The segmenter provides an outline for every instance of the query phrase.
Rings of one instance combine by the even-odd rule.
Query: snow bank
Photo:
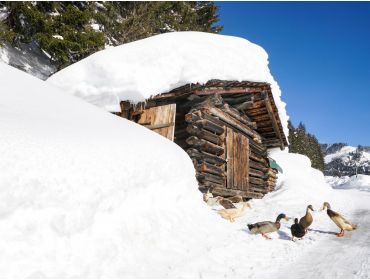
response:
[[[279,86],[270,73],[268,66],[268,56],[264,49],[242,38],[199,32],[172,32],[155,36],[95,53],[89,57],[64,69],[50,77],[47,81],[61,88],[68,93],[82,98],[93,104],[108,110],[119,111],[119,100],[131,100],[135,102],[143,101],[151,96],[165,92],[188,83],[205,83],[209,80],[213,79],[266,82],[271,84],[273,94],[282,122],[285,134],[288,135],[287,124],[288,119],[285,109],[285,103],[280,100],[281,92]]]
[[[360,175],[355,175],[350,177],[348,176],[338,177],[328,176],[326,177],[326,181],[335,188],[338,189],[357,189],[357,190],[370,192],[370,177],[369,175],[365,175],[359,174]]]
[[[274,219],[282,212],[293,218],[303,216],[307,204],[319,209],[324,201],[329,201],[334,209],[349,218],[357,206],[368,207],[368,193],[358,196],[358,190],[334,190],[326,183],[322,173],[311,168],[307,157],[281,151],[271,151],[271,155],[282,167],[285,173],[279,174],[277,190],[261,200],[253,200],[247,214],[233,223],[223,220],[202,201],[195,179],[193,165],[186,153],[173,143],[143,127],[103,111],[72,96],[68,96],[47,84],[0,62],[0,136],[0,276],[5,277],[60,278],[77,277],[196,278],[208,277],[259,278],[289,277],[299,261],[311,270],[299,276],[312,275],[312,255],[323,249],[327,252],[337,252],[338,244],[331,232],[338,230],[324,212],[314,212],[313,230],[302,241],[290,242],[290,222],[283,222],[279,232],[271,234],[273,240],[269,241],[249,233],[245,224]],[[329,276],[336,276],[334,267],[325,256],[315,268]],[[344,268],[348,261],[348,257],[335,265]],[[360,258],[356,251],[350,254],[349,259]],[[352,232],[346,236],[356,235],[367,236],[362,232]]]
[[[72,96],[68,96],[47,84],[10,66],[0,63],[1,92],[0,97],[0,171],[0,276],[5,277],[50,277],[151,276],[165,276],[176,266],[178,270],[189,260],[206,250],[213,238],[209,238],[212,228],[223,235],[222,222],[207,209],[198,190],[193,165],[187,154],[172,142],[136,124],[105,112]]]

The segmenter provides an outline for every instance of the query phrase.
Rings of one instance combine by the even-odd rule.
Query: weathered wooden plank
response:
[[[249,170],[249,174],[250,176],[263,178],[267,176],[264,172],[253,168],[250,168]]]
[[[283,150],[284,150],[284,144],[280,131],[277,121],[268,97],[265,98],[266,109],[271,119],[274,130],[276,135],[280,141],[280,149]]]
[[[211,190],[216,187],[221,188],[225,188],[225,184],[224,183],[222,184],[215,183],[210,181],[204,181],[198,184],[200,185],[200,186],[206,189],[210,189]]]
[[[220,155],[224,153],[224,149],[221,147],[210,142],[206,140],[197,138],[196,136],[192,136],[188,138],[187,138],[186,142],[190,145],[194,147],[199,150],[200,150],[217,155]]]
[[[155,132],[173,141],[174,139],[175,124],[176,104],[170,104],[161,106],[154,107],[147,109],[143,109],[143,107],[136,111],[138,118],[137,123],[149,127],[147,128],[152,128]],[[135,111],[133,114],[134,115]]]
[[[227,197],[239,195],[243,197],[244,198],[258,198],[258,199],[263,197],[263,194],[261,193],[245,191],[238,190],[226,188],[216,187],[212,189],[212,191],[213,195],[217,195],[225,197]]]
[[[236,174],[234,174],[234,184],[238,189],[243,190],[248,190],[249,174],[249,142],[248,138],[243,135],[238,133],[234,133],[234,148],[236,145],[236,149],[234,149],[234,166],[237,167],[233,169]],[[236,163],[235,161],[236,158]]]
[[[255,161],[259,162],[263,164],[267,167],[267,162],[265,158],[261,157],[259,157],[255,155],[252,153],[251,152],[250,157],[251,159]]]
[[[213,132],[219,135],[223,133],[224,133],[224,131],[223,127],[216,124],[206,119],[202,119],[204,120],[199,120],[194,122],[195,125],[200,128],[207,130],[211,132]]]
[[[198,109],[192,109],[189,113],[185,115],[185,121],[189,123],[194,123],[201,120],[206,120],[214,124],[215,125],[222,127],[226,124],[220,120],[216,117],[213,116]]]
[[[254,161],[250,156],[250,162],[249,160],[250,167],[256,169],[265,173],[266,171],[267,173],[268,168],[263,164],[259,162]]]
[[[225,177],[225,172],[224,168],[212,165],[208,163],[202,162],[204,163],[196,164],[195,166],[196,170],[200,172],[213,174]]]
[[[242,123],[254,129],[258,128],[257,127],[256,123],[249,120],[250,119],[245,117],[247,116],[242,116],[238,110],[231,107],[227,104],[225,104],[221,107],[223,111],[224,111]]]
[[[233,131],[231,128],[227,128],[226,131],[226,159],[227,165],[226,169],[227,175],[227,188],[230,189],[234,188],[234,177],[233,179],[234,173],[234,159],[233,146],[234,142],[233,135]]]
[[[249,179],[250,182],[254,184],[265,184],[265,181],[264,180],[259,178],[253,177],[250,176]]]
[[[263,88],[255,88],[249,87],[247,88],[235,88],[225,89],[221,88],[213,89],[198,89],[193,91],[194,94],[199,95],[213,95],[215,94],[230,95],[242,93],[252,93],[259,92],[263,91]]]
[[[201,110],[205,112],[209,113],[219,118],[219,119],[224,121],[231,126],[250,136],[254,140],[259,143],[261,143],[262,139],[260,135],[255,131],[244,125],[242,123],[226,113],[219,109],[217,108],[211,107],[209,108],[202,108]]]
[[[195,125],[189,124],[186,129],[187,132],[191,135],[196,136],[201,139],[204,139],[213,143],[217,145],[222,145],[223,141],[224,141],[224,137],[211,132],[200,128]]]
[[[201,181],[202,182],[208,181],[211,182],[218,184],[223,185],[225,184],[225,180],[224,176],[226,175],[221,176],[207,173],[198,172],[196,175],[197,179]]]
[[[187,152],[188,153],[190,157],[195,159],[199,162],[200,161],[209,162],[207,163],[213,164],[217,166],[220,166],[226,163],[226,161],[222,158],[212,154],[202,151],[198,151],[197,149],[191,148],[192,149],[188,149]]]
[[[120,116],[124,118],[129,119],[130,113],[131,108],[132,110],[133,105],[128,101],[121,101],[120,104],[121,111]]]

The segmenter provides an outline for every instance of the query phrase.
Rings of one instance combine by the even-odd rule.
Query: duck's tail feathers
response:
[[[357,229],[358,225],[356,224],[352,224],[352,229],[355,230]]]
[[[249,230],[251,231],[253,227],[253,224],[249,224],[247,225]]]

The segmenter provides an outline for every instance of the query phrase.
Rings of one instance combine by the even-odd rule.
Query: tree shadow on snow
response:
[[[318,230],[312,229],[308,229],[309,232],[315,232],[319,233],[328,234],[335,235],[336,233],[337,232],[328,231]]]

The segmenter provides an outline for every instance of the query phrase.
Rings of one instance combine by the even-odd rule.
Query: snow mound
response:
[[[333,188],[340,189],[357,189],[357,190],[370,192],[370,177],[369,175],[365,175],[359,174],[360,175],[355,175],[350,177],[348,176],[339,177],[327,176],[326,179],[329,184],[333,186]]]
[[[111,111],[120,111],[119,100],[128,100],[138,102],[143,101],[151,96],[159,94],[189,83],[205,83],[212,79],[265,82],[270,83],[275,101],[278,108],[285,135],[288,135],[287,124],[288,118],[285,109],[285,103],[280,100],[281,92],[268,67],[268,56],[264,49],[242,38],[199,32],[172,32],[155,36],[95,53],[87,58],[64,69],[50,77],[47,81],[61,88],[66,92],[72,95],[78,96],[93,104]]]
[[[211,233],[211,229],[223,232],[219,218],[211,213],[202,200],[198,190],[193,165],[186,153],[175,144],[143,127],[103,111],[75,97],[66,95],[46,83],[0,62],[1,91],[0,98],[0,155],[0,274],[4,277],[82,277],[150,275],[164,277],[176,263],[180,267],[205,249],[213,239],[208,237]]]
[[[307,205],[312,204],[317,209],[321,208],[324,201],[333,201],[337,199],[333,190],[327,182],[322,172],[311,167],[311,162],[308,157],[298,154],[289,153],[276,149],[270,150],[270,156],[275,159],[282,168],[284,172],[279,174],[276,189],[276,191],[266,195],[266,198],[271,202],[275,202],[281,204],[294,206],[302,208],[302,205]]]

